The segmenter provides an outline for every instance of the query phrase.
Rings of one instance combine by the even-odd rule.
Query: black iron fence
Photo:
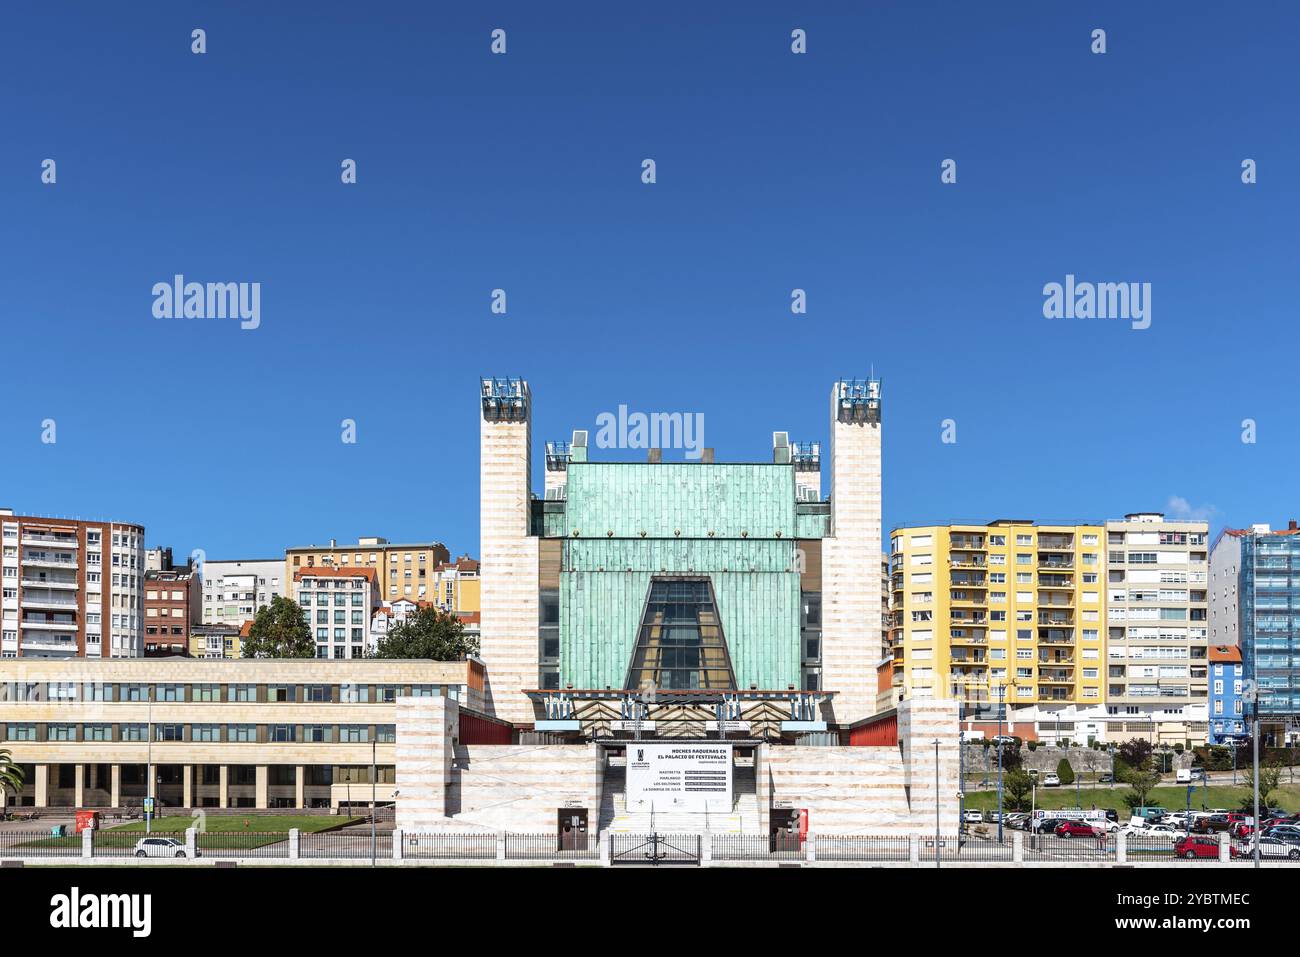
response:
[[[415,859],[495,859],[497,852],[497,835],[491,832],[477,833],[432,832],[428,833],[403,833],[402,838],[402,854],[404,858]]]
[[[387,830],[377,830],[372,837],[371,829],[363,825],[341,830],[299,834],[299,856],[305,858],[389,858],[393,857],[392,832]]]
[[[215,831],[201,831],[196,834],[196,842],[199,856],[219,858],[286,858],[290,857],[289,836],[287,832]]]
[[[971,861],[996,862],[1013,860],[1014,849],[1010,839],[1006,838],[1000,842],[992,838],[984,838],[967,835],[956,836],[924,837],[920,840],[920,859],[922,863],[934,860],[937,852],[939,860],[952,862]]]
[[[826,835],[818,834],[815,838],[815,854],[818,861],[858,861],[867,862],[908,861],[910,857],[910,841],[909,837],[860,835]]]
[[[1024,838],[1024,858],[1026,862],[1040,860],[1113,862],[1116,857],[1116,838],[1105,834],[1093,836],[1089,835],[1062,836],[1054,834],[1027,834]]]
[[[519,860],[575,860],[594,859],[600,856],[597,835],[575,835],[572,842],[578,846],[564,847],[558,835],[554,833],[507,833],[504,837],[506,859]]]
[[[712,859],[717,860],[782,860],[797,861],[806,859],[807,853],[804,845],[796,838],[792,839],[782,836],[743,834],[714,834],[712,838]]]
[[[0,857],[16,858],[33,857],[76,857],[81,855],[82,841],[81,835],[61,836],[55,835],[50,827],[42,830],[0,831]]]

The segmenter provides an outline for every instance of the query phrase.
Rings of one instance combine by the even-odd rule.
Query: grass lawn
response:
[[[206,830],[196,835],[199,849],[252,849],[288,840],[288,830],[296,828],[303,833],[314,833],[337,828],[361,821],[361,818],[332,816],[260,815],[244,816],[237,814],[211,814],[206,817]],[[146,833],[144,821],[134,821],[100,830],[95,837],[96,848],[130,848]],[[172,836],[183,840],[185,830],[195,824],[191,817],[171,816],[154,819],[151,826],[152,835]],[[78,834],[60,838],[52,837],[30,841],[18,846],[39,847],[80,847],[82,839]]]
[[[1130,809],[1124,798],[1132,791],[1127,785],[1118,784],[1114,787],[1081,787],[1077,797],[1074,785],[1051,788],[1037,787],[1035,807],[1049,810],[1067,808],[1112,808],[1125,820]],[[1247,786],[1213,785],[1193,788],[1190,808],[1198,811],[1203,807],[1236,810],[1251,793]],[[1148,796],[1148,805],[1164,807],[1171,811],[1186,809],[1188,788],[1184,786],[1158,786]],[[1291,811],[1300,811],[1300,784],[1279,786],[1270,796],[1270,804]],[[997,791],[966,791],[965,807],[984,811],[997,809]]]

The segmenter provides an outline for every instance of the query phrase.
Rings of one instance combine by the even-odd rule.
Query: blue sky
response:
[[[700,412],[720,460],[767,460],[773,429],[825,442],[830,382],[874,371],[885,380],[885,523],[1101,519],[1182,502],[1217,525],[1283,521],[1296,513],[1296,319],[1300,142],[1295,121],[1297,7],[1284,3],[543,4],[312,3],[309,13],[261,2],[9,5],[0,24],[0,369],[0,502],[26,513],[106,517],[146,524],[149,542],[221,557],[275,555],[288,546],[374,533],[395,540],[441,539],[455,552],[478,549],[478,375],[525,375],[534,389],[536,446],[617,409]],[[178,272],[192,280],[261,282],[261,328],[244,332],[229,320],[155,320],[151,287]],[[1152,283],[1152,328],[1138,332],[1122,321],[1044,319],[1042,287],[1070,273],[1083,280]],[[489,32],[507,30],[507,55],[490,55]],[[490,313],[491,289],[507,290],[508,315]],[[807,290],[808,314],[790,314],[791,289]],[[789,52],[794,27],[808,30],[808,54]],[[358,161],[358,184],[340,184],[342,159]],[[1241,184],[1242,159],[1257,160],[1259,183]],[[42,159],[57,160],[57,185],[40,183]],[[958,183],[939,183],[944,158],[958,161]],[[207,30],[208,53],[189,52],[194,27]],[[1090,32],[1107,30],[1107,54],[1090,53]],[[357,421],[357,444],[340,442],[342,419]],[[656,160],[658,183],[640,183],[645,157]],[[1241,442],[1244,418],[1257,420],[1258,442]],[[58,442],[41,443],[41,421],[53,418]],[[939,441],[946,418],[957,421],[957,443]]]

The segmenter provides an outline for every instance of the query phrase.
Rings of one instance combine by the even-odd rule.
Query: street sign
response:
[[[147,814],[153,814],[155,805],[153,797],[146,797],[144,800],[144,812]]]

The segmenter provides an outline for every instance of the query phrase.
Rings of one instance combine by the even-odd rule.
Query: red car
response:
[[[1083,837],[1097,837],[1100,832],[1092,826],[1082,822],[1074,821],[1065,821],[1058,825],[1054,831],[1055,835],[1062,838]]]
[[[1213,837],[1189,836],[1180,839],[1173,845],[1174,856],[1189,859],[1209,859],[1218,860],[1220,852],[1220,843],[1218,839]],[[1232,859],[1239,859],[1242,855],[1236,848],[1230,846],[1230,855]]]

